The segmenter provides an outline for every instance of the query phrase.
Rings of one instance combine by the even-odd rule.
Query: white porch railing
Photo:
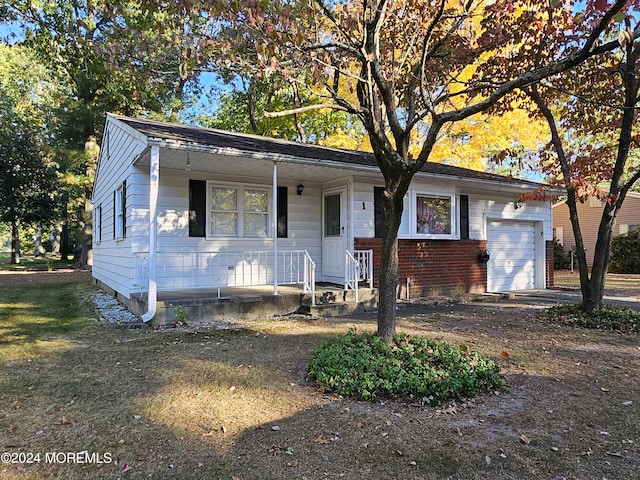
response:
[[[310,291],[313,305],[315,302],[315,264],[306,250],[284,250],[278,252],[277,259],[274,260],[274,252],[265,251],[192,253],[180,252],[158,252],[157,257],[157,267],[156,276],[159,289],[217,288],[220,297],[220,289],[224,287],[235,287],[273,285],[277,279],[277,285],[302,285],[305,293]],[[138,253],[134,260],[134,286],[146,288],[148,284],[149,253]],[[277,260],[278,278],[274,279],[274,273]]]
[[[352,253],[346,250],[345,259],[345,277],[344,290],[353,289],[355,294],[355,301],[358,302],[359,300],[358,290],[360,282],[367,282],[370,289],[373,288],[373,250],[356,250]]]

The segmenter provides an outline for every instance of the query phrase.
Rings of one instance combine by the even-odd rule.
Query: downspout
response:
[[[150,155],[149,194],[149,254],[147,312],[140,317],[144,323],[149,322],[156,315],[157,301],[157,282],[156,278],[157,272],[157,206],[159,187],[159,147],[155,145],[151,146]]]
[[[273,220],[273,236],[274,258],[274,264],[273,266],[274,276],[273,295],[278,295],[278,230],[278,213],[277,183],[278,179],[277,172],[277,162],[274,162],[273,167],[273,200],[272,204]]]

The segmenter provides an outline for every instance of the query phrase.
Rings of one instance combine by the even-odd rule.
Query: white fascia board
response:
[[[149,146],[150,140],[148,137],[137,130],[131,127],[127,124],[119,120],[118,116],[114,114],[107,113],[107,122],[113,123],[127,133],[141,142],[146,146]]]
[[[333,161],[324,159],[319,160],[301,157],[293,155],[279,154],[268,152],[255,152],[226,147],[212,147],[212,146],[178,142],[170,142],[163,140],[154,140],[150,139],[148,144],[170,149],[181,150],[198,151],[227,156],[244,157],[274,162],[291,163],[339,168],[357,171],[368,171],[380,173],[379,167],[375,166],[360,165],[351,163]]]

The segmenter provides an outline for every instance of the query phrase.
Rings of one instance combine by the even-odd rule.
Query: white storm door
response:
[[[327,192],[323,193],[323,228],[322,251],[322,264],[323,280],[327,282],[342,284],[344,283],[345,254],[347,246],[346,223],[346,189]]]

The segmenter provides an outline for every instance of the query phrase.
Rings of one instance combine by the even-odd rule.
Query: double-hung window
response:
[[[423,193],[416,193],[415,198],[415,234],[420,235],[443,236],[451,236],[453,229],[452,221],[453,215],[452,206],[453,204],[451,196],[436,195]]]
[[[404,196],[402,217],[398,233],[399,238],[452,239],[460,239],[461,231],[457,225],[456,203],[457,199],[455,192],[425,190],[421,189],[412,189]],[[382,237],[382,187],[375,187],[374,192],[374,206],[376,218],[376,237]],[[466,213],[465,222],[468,222],[468,213]]]
[[[209,236],[258,237],[267,237],[269,233],[269,194],[266,188],[231,185],[224,185],[210,184],[209,189]]]

